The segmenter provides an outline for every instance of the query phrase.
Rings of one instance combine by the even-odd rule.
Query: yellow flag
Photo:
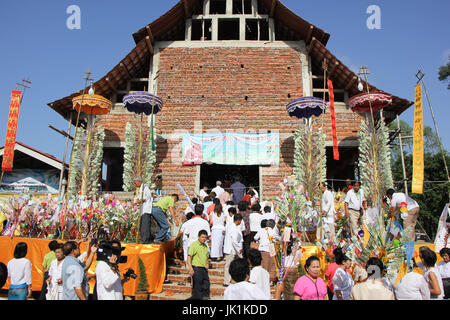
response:
[[[419,83],[415,89],[415,102],[414,125],[414,131],[413,138],[414,136],[413,149],[413,174],[412,189],[412,193],[419,194],[423,194],[424,168],[424,149],[423,126],[423,115],[422,92],[422,87]]]

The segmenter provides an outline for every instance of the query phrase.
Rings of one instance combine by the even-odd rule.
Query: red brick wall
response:
[[[290,101],[303,96],[300,54],[295,49],[251,48],[167,48],[160,51],[158,94],[164,101],[163,111],[157,115],[156,125],[159,133],[165,135],[172,134],[177,130],[186,130],[194,133],[194,122],[201,121],[202,131],[214,129],[224,132],[230,130],[241,132],[269,130],[284,133],[293,133],[303,121],[295,118],[290,118],[286,111],[286,105]],[[195,186],[196,167],[181,167],[180,160],[172,157],[173,149],[181,146],[181,139],[176,141],[168,140],[167,144],[158,143],[158,169],[162,171],[164,189],[169,193],[180,192],[175,183],[180,183],[191,196]],[[271,199],[279,189],[278,185],[285,176],[292,174],[292,158],[294,145],[292,139],[281,139],[280,168],[271,168],[274,174],[267,176],[267,166],[263,170],[263,184],[264,198]],[[357,134],[351,131],[358,130],[360,121],[359,116],[351,113],[337,114],[338,132],[338,140],[350,137],[356,138]],[[103,117],[100,123],[115,133],[107,136],[106,140],[124,139],[125,122],[133,119],[131,115],[109,115]],[[328,140],[331,140],[331,128],[329,116],[326,116],[325,126],[327,130]]]

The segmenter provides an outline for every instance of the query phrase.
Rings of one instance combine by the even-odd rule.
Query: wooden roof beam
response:
[[[113,92],[116,92],[117,90],[115,86],[113,84],[110,78],[109,77],[105,77],[107,78],[105,79],[107,84],[110,88],[111,90],[112,88]]]
[[[271,17],[269,18],[273,18],[275,14],[276,9],[278,2],[278,0],[272,0],[272,2],[269,16]]]
[[[352,79],[350,81],[345,88],[345,91],[349,91],[350,88],[353,87],[353,86],[357,80],[358,78],[355,74]]]
[[[184,9],[185,13],[185,16],[188,17],[190,16],[188,1],[189,0],[183,0]]]
[[[307,35],[306,40],[306,44],[307,44],[311,41],[314,28],[314,26],[312,25],[310,25],[310,28]]]
[[[150,38],[150,36],[146,36],[145,39],[147,46],[148,49],[151,55],[152,53],[153,55],[154,51]]]
[[[122,70],[124,70],[126,75],[128,79],[131,79],[132,77],[128,69],[124,63],[122,61],[120,64]]]

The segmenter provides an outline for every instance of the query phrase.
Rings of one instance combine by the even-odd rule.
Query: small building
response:
[[[39,195],[57,195],[59,191],[61,172],[64,165],[65,173],[63,177],[67,177],[68,164],[63,164],[63,162],[52,156],[35,149],[20,142],[16,142],[14,150],[13,172],[4,172],[0,187],[0,197],[29,192],[35,193]],[[0,163],[3,159],[4,147],[0,147]]]
[[[358,133],[362,116],[350,110],[347,100],[358,93],[358,76],[326,48],[330,34],[300,17],[277,0],[182,0],[160,18],[139,30],[133,36],[137,46],[106,75],[94,83],[95,92],[114,102],[112,113],[100,117],[98,124],[106,129],[104,160],[107,168],[105,191],[122,191],[124,134],[126,122],[138,122],[137,118],[127,111],[122,103],[123,97],[130,92],[145,90],[158,95],[164,102],[164,109],[156,116],[157,150],[157,167],[159,187],[169,193],[178,192],[177,183],[181,184],[191,197],[205,184],[212,188],[217,180],[228,181],[237,173],[244,177],[243,184],[253,186],[259,191],[261,200],[274,198],[284,177],[292,174],[294,145],[293,134],[304,122],[288,116],[286,105],[292,100],[305,96],[312,96],[329,99],[324,86],[322,63],[326,59],[328,66],[328,76],[333,81],[335,90],[337,133],[339,143],[340,161],[333,161],[331,121],[328,113],[323,118],[327,136],[327,179],[343,180],[354,177],[355,164],[358,158]],[[273,163],[262,162],[246,163],[230,160],[225,163],[198,162],[188,163],[184,162],[183,143],[191,137],[213,133],[218,140],[226,141],[228,134],[247,134],[248,142],[243,142],[241,151],[214,150],[225,155],[231,153],[245,153],[248,148],[252,148],[251,141],[259,135],[274,134],[280,139],[269,147],[280,160]],[[388,124],[414,103],[393,95],[393,102],[383,112]],[[82,90],[47,105],[69,120],[73,114],[72,99],[81,94]],[[370,90],[382,91],[371,85]]]

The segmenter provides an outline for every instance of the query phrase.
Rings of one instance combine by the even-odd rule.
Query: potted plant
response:
[[[141,258],[138,258],[139,268],[139,280],[136,292],[135,293],[135,300],[148,300],[149,298],[148,287],[148,283],[145,266]]]

